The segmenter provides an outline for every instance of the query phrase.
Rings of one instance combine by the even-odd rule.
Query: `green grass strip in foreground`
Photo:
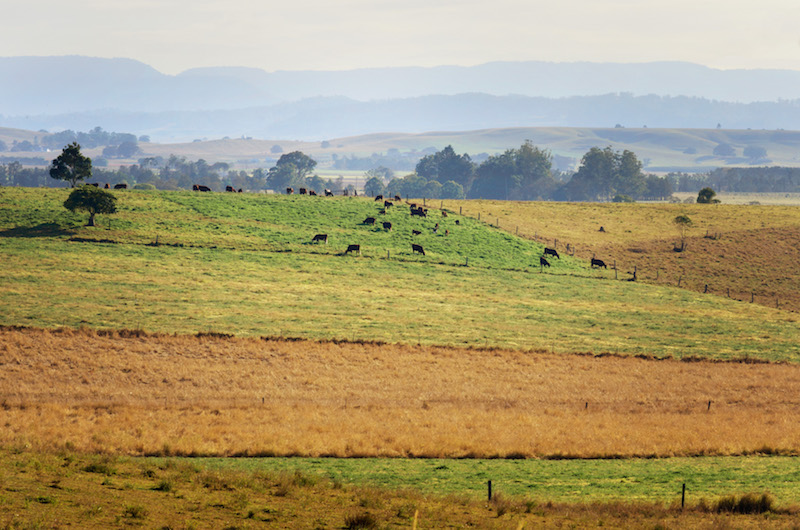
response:
[[[233,469],[251,471],[286,471],[322,475],[341,482],[392,488],[409,488],[426,493],[459,494],[481,499],[487,492],[487,481],[492,480],[493,490],[509,496],[522,496],[543,501],[574,502],[610,501],[614,500],[671,503],[680,500],[682,483],[687,485],[687,502],[694,503],[701,498],[712,500],[723,495],[753,492],[771,492],[780,507],[800,503],[800,468],[796,457],[750,456],[652,459],[576,460],[504,460],[380,459],[374,458],[352,459],[322,458],[206,458],[192,459],[193,463],[213,469]]]

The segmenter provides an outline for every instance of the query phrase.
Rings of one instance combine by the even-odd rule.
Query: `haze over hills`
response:
[[[413,133],[440,130],[462,130],[530,126],[712,128],[718,124],[727,129],[800,129],[800,72],[785,70],[717,70],[689,63],[663,62],[633,64],[603,63],[494,62],[472,67],[386,68],[343,71],[293,71],[271,72],[248,68],[229,67],[192,69],[171,77],[135,60],[70,57],[0,57],[0,78],[14,81],[0,85],[0,126],[32,130],[88,130],[95,127],[149,136],[159,142],[177,142],[203,138],[242,137],[318,140],[387,131]]]

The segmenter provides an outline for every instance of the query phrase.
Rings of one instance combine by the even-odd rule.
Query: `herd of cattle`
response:
[[[374,200],[382,203],[378,215],[386,215],[390,208],[395,207],[396,203],[402,202],[402,198],[397,195],[392,198],[384,199],[384,195],[377,195]],[[556,249],[546,247],[539,259],[540,268],[552,266],[546,257],[550,256],[560,260],[560,256]],[[415,203],[409,203],[411,217],[428,218],[428,209]],[[311,243],[328,243],[328,234],[320,233],[313,236]],[[590,268],[608,268],[603,260],[592,257],[590,263]],[[360,244],[349,244],[343,255],[351,253],[361,254]],[[425,250],[421,244],[411,243],[412,254],[417,253],[426,256]],[[376,226],[377,217],[369,216],[362,221],[362,225]],[[208,186],[194,184],[192,190],[204,192],[212,191]],[[318,196],[315,191],[303,188],[298,189],[300,195]],[[382,221],[381,225],[385,231],[391,231],[394,225],[389,221]],[[422,235],[422,230],[412,229],[411,234],[413,238]],[[226,192],[235,192],[242,193],[242,189],[237,190],[230,186],[226,186]],[[439,231],[439,223],[436,223],[431,232],[436,235]],[[324,193],[327,198],[334,195],[332,191],[325,188]],[[286,195],[294,194],[294,188],[286,187]],[[127,188],[126,184],[117,184],[114,189]],[[447,219],[448,215],[445,210],[441,210],[441,217]],[[444,236],[449,235],[449,229],[445,229]],[[460,226],[460,220],[455,220],[454,224]],[[343,196],[349,196],[346,189]],[[352,196],[359,196],[354,191]],[[104,187],[109,188],[108,183]]]

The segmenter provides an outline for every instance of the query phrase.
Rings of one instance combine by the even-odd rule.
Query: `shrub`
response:
[[[361,513],[353,514],[346,516],[344,522],[345,526],[348,530],[367,529],[373,529],[377,527],[377,520],[370,512],[362,512]]]
[[[713,504],[713,511],[717,513],[758,514],[769,512],[774,510],[774,498],[768,493],[757,494],[753,493],[748,493],[740,496],[734,495],[727,496],[720,499]]]

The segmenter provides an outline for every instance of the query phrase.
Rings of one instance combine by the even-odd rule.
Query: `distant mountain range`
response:
[[[383,68],[346,71],[299,71],[267,72],[259,69],[228,67],[192,69],[172,77],[134,60],[66,56],[62,57],[0,57],[0,103],[0,126],[34,130],[88,130],[96,126],[109,130],[150,136],[154,141],[184,141],[203,138],[246,137],[281,139],[322,139],[386,131],[416,133],[428,131],[543,126],[714,128],[800,129],[800,70],[718,70],[683,62],[661,62],[634,64],[594,63],[500,62],[471,67]]]

